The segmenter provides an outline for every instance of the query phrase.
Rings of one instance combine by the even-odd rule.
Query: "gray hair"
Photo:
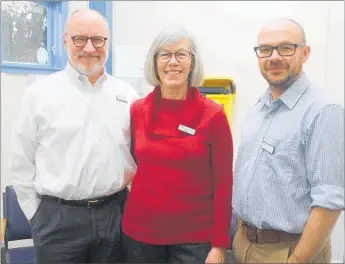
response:
[[[157,64],[155,59],[155,55],[165,46],[177,42],[183,38],[187,40],[191,45],[192,59],[192,70],[189,76],[188,85],[196,87],[201,85],[203,81],[204,77],[203,63],[200,57],[200,52],[197,46],[193,37],[186,29],[178,27],[170,27],[160,32],[153,42],[147,54],[146,59],[144,66],[144,74],[148,83],[154,86],[158,86],[160,84],[160,80],[158,75]]]

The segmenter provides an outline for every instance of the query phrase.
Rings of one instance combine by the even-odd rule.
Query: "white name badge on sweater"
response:
[[[179,130],[187,133],[193,135],[195,134],[195,130],[186,126],[180,124],[178,128]]]

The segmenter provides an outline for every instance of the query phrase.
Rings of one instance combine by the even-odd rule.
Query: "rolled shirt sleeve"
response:
[[[312,202],[311,207],[317,206],[333,210],[344,210],[344,108],[340,105],[331,104],[324,107],[319,113],[312,123],[307,132],[306,149],[306,168],[309,182],[311,186],[311,194]]]

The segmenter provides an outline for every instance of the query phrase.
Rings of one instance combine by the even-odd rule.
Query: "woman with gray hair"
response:
[[[233,150],[232,136],[227,118],[222,106],[203,96],[196,87],[203,82],[203,67],[198,49],[191,35],[184,29],[169,30],[160,33],[153,42],[146,58],[145,71],[147,81],[155,87],[146,97],[133,102],[131,109],[133,155],[136,160],[138,168],[131,187],[123,218],[123,245],[128,263],[225,263],[225,250],[230,246],[231,205],[233,173],[232,174]]]

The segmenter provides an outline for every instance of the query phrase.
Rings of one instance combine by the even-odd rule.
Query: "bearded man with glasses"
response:
[[[120,263],[124,261],[121,240],[121,226],[124,204],[127,194],[127,185],[132,179],[136,171],[136,164],[130,153],[130,104],[139,97],[131,86],[106,73],[105,63],[108,58],[108,51],[110,35],[109,25],[102,15],[92,10],[81,10],[73,13],[67,22],[64,35],[64,42],[68,57],[68,63],[65,69],[36,82],[29,87],[22,100],[19,119],[15,132],[11,162],[11,174],[20,205],[31,225],[33,240],[36,251],[37,264],[60,263]]]
[[[262,76],[267,80],[269,87],[253,108],[242,129],[242,141],[239,147],[235,168],[234,183],[233,208],[238,219],[237,228],[233,242],[233,254],[237,263],[330,263],[332,255],[330,237],[333,228],[344,206],[344,110],[342,106],[332,101],[309,80],[303,70],[303,64],[308,60],[311,48],[307,45],[303,28],[295,21],[288,19],[278,19],[269,22],[261,30],[258,37],[258,46],[254,48]]]

